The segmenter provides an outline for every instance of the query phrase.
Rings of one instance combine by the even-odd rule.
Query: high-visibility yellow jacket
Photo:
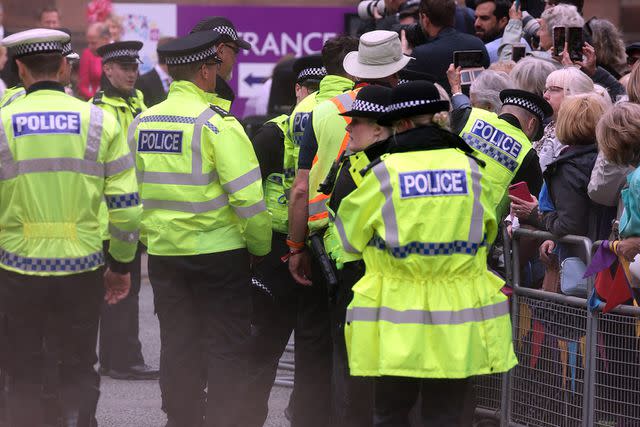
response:
[[[507,371],[517,363],[512,346],[508,299],[500,292],[504,282],[487,270],[487,235],[495,234],[497,226],[492,207],[482,203],[481,170],[475,160],[454,149],[441,147],[422,151],[399,152],[385,155],[367,174],[359,187],[343,200],[338,210],[335,224],[346,252],[362,254],[366,267],[365,276],[353,287],[354,297],[348,308],[345,333],[351,376],[399,376],[423,378],[460,378]]]
[[[271,249],[271,224],[263,196],[261,175],[253,147],[239,122],[223,110],[208,103],[208,95],[189,81],[173,81],[167,99],[137,116],[130,128],[130,145],[135,146],[137,169],[141,195],[145,208],[142,221],[142,238],[150,254],[172,256],[205,254],[232,250],[246,247],[253,255],[266,255]]]
[[[291,188],[298,169],[298,159],[303,135],[311,113],[318,104],[353,88],[354,82],[341,76],[329,75],[323,78],[320,83],[319,90],[309,95],[299,103],[290,115],[288,131],[285,135],[285,156],[284,160],[285,190],[287,194]]]
[[[7,106],[16,100],[21,98],[25,96],[26,92],[23,86],[13,86],[15,87],[7,88],[4,93],[0,101],[0,109]]]
[[[483,187],[487,195],[497,208],[497,216],[501,218],[508,213],[508,188],[522,164],[526,156],[533,147],[527,136],[518,128],[499,118],[496,113],[474,107],[460,135],[477,153],[478,158],[486,162],[483,175]]]
[[[309,176],[309,207],[308,225],[310,233],[328,227],[328,216],[327,203],[330,196],[319,191],[320,184],[325,180],[334,162],[339,159],[346,148],[349,138],[346,127],[351,121],[350,117],[344,117],[339,114],[350,110],[359,89],[345,92],[319,104],[314,108],[312,118],[312,125],[318,147]]]
[[[121,97],[108,96],[101,90],[94,95],[88,102],[92,103],[111,114],[115,117],[122,130],[126,133],[130,125],[136,116],[147,109],[146,105],[144,104],[142,91],[136,89],[136,95],[125,99]],[[103,240],[109,240],[108,221],[108,215],[106,203],[102,203],[100,210],[100,217],[103,233]]]
[[[40,275],[68,275],[96,269],[103,264],[104,259],[98,214],[100,204],[105,198],[109,211],[109,226],[112,237],[109,251],[116,261],[129,262],[133,259],[137,245],[139,220],[142,212],[132,157],[120,127],[112,115],[106,114],[96,106],[78,100],[64,93],[61,87],[49,84],[26,95],[23,102],[15,102],[3,108],[0,115],[0,267],[25,274]]]
[[[267,210],[271,216],[272,226],[274,231],[284,234],[288,233],[288,201],[284,191],[284,173],[272,173],[264,179],[264,191]],[[267,123],[273,123],[279,128],[283,136],[287,133],[287,129],[289,116],[283,114],[268,121]],[[278,142],[284,144],[284,139]]]

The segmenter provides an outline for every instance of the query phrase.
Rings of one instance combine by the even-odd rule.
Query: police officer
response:
[[[487,163],[484,175],[483,185],[487,194],[492,200],[497,209],[499,221],[506,215],[508,207],[507,191],[510,184],[525,181],[533,195],[538,195],[542,185],[542,175],[538,157],[531,143],[542,136],[544,120],[552,115],[552,108],[543,98],[535,94],[515,89],[508,89],[501,92],[500,96],[503,101],[503,106],[499,115],[495,113],[467,105],[455,110],[451,114],[451,122],[452,130],[460,135],[476,152],[478,157]],[[458,84],[452,87],[454,97],[461,92]]]
[[[500,291],[503,282],[486,269],[487,243],[496,233],[497,227],[492,205],[482,202],[482,164],[458,136],[435,125],[438,113],[448,110],[449,102],[441,101],[435,85],[427,82],[410,82],[393,89],[389,110],[377,123],[393,126],[396,136],[389,152],[370,164],[361,185],[343,200],[337,213],[336,224],[345,251],[355,256],[362,255],[366,266],[365,276],[353,287],[354,297],[347,311],[346,339],[351,375],[375,377],[375,401],[374,426],[406,426],[409,412],[419,396],[424,425],[462,426],[471,424],[464,411],[471,376],[506,371],[517,363],[512,347],[508,300]]]
[[[89,426],[93,420],[99,393],[99,377],[93,367],[96,361],[95,352],[100,305],[104,296],[110,304],[125,298],[130,286],[130,263],[134,257],[141,211],[133,162],[122,131],[115,119],[98,108],[67,95],[58,78],[64,71],[63,44],[69,41],[69,35],[57,30],[35,29],[14,34],[1,41],[15,56],[20,77],[26,90],[25,100],[3,107],[0,125],[0,272],[0,300],[7,319],[8,342],[12,345],[6,370],[10,378],[8,393],[9,425],[30,427],[44,424],[41,397],[43,369],[43,334],[47,328],[61,341],[59,397],[64,426]],[[103,255],[98,216],[100,201],[106,198],[109,211],[109,220],[114,230],[109,248],[113,261],[104,274],[105,294],[103,286]]]
[[[100,326],[100,343],[99,350],[100,372],[115,379],[154,379],[158,377],[159,371],[145,364],[138,335],[139,329],[139,295],[141,283],[141,251],[137,250],[132,273],[132,285],[129,296],[115,306],[103,305]],[[138,114],[145,110],[142,93],[134,88],[138,74],[139,52],[143,44],[138,41],[121,41],[102,46],[96,51],[102,59],[102,73],[101,88],[89,102],[114,115],[121,127],[126,130]],[[108,227],[104,224],[103,232],[108,240]]]
[[[231,21],[223,17],[216,16],[203,19],[192,28],[191,33],[203,31],[215,31],[221,35],[216,43],[217,54],[221,61],[219,65],[215,92],[212,103],[222,108],[229,112],[232,104],[235,99],[235,95],[228,83],[231,79],[233,75],[233,69],[236,63],[240,50],[251,50],[251,44],[239,37],[234,25]]]
[[[247,378],[247,349],[250,330],[250,254],[255,262],[271,250],[271,222],[264,202],[260,170],[253,149],[240,124],[224,110],[208,103],[215,88],[219,60],[214,46],[219,34],[213,31],[195,33],[172,41],[158,49],[165,58],[173,80],[167,99],[139,115],[131,125],[130,144],[136,146],[136,164],[140,181],[142,201],[145,205],[141,238],[149,253],[149,277],[153,288],[155,308],[160,323],[161,347],[160,385],[169,426],[190,427],[203,426],[237,426],[243,409]]]
[[[364,264],[360,258],[347,256],[342,249],[333,220],[342,200],[363,182],[362,172],[370,163],[370,159],[376,159],[386,152],[392,142],[390,128],[376,123],[377,119],[385,113],[390,101],[391,88],[371,84],[360,89],[350,110],[340,114],[352,118],[346,129],[349,136],[349,142],[328,201],[329,219],[329,226],[324,236],[324,242],[326,250],[337,265],[339,281],[332,310],[333,368],[333,425],[348,427],[367,427],[371,425],[373,402],[373,382],[367,377],[350,377],[344,335],[346,309],[353,297],[352,287],[364,275]]]
[[[252,335],[251,358],[251,377],[248,402],[255,407],[247,409],[248,418],[244,424],[248,427],[253,426],[262,427],[268,414],[268,398],[275,379],[279,360],[285,349],[292,332],[296,328],[300,288],[293,280],[281,258],[288,250],[286,243],[286,234],[288,230],[288,205],[283,185],[284,139],[288,129],[289,115],[283,114],[267,122],[257,133],[253,140],[253,144],[260,166],[261,173],[264,178],[264,190],[267,209],[271,215],[273,232],[272,251],[254,270],[254,286],[252,290]],[[311,93],[315,92],[326,73],[319,55],[300,57],[293,64],[293,72],[296,76],[295,91],[297,104],[301,102]]]

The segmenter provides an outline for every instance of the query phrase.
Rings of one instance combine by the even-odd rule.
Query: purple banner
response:
[[[202,6],[181,5],[177,6],[177,32],[179,36],[186,35],[195,24],[205,17],[223,16],[231,20],[242,37],[252,45],[251,51],[240,51],[230,84],[236,94],[236,99],[231,112],[237,117],[244,117],[247,100],[253,98],[252,103],[257,99],[268,98],[268,87],[263,84],[271,75],[273,67],[283,56],[292,55],[297,57],[320,52],[324,41],[334,36],[345,32],[345,14],[355,13],[355,7],[293,7],[237,6]],[[246,112],[250,114],[254,112],[254,106],[247,106]]]

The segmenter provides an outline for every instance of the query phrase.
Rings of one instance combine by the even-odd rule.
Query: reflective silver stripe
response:
[[[384,321],[396,324],[448,325],[458,325],[473,322],[480,322],[497,318],[509,314],[509,307],[508,300],[495,304],[477,308],[469,308],[457,311],[443,311],[409,310],[400,311],[385,307],[356,307],[348,309],[346,318],[347,322],[361,321],[364,322],[373,322]]]
[[[355,97],[352,97],[350,92],[349,92],[336,96],[337,100],[342,104],[345,109],[345,111],[350,111],[355,100]]]
[[[22,91],[17,92],[8,99],[0,108],[3,108],[9,105],[10,104],[18,98],[26,94],[26,91],[24,90],[20,90]]]
[[[40,258],[26,257],[16,254],[10,252],[0,248],[0,263],[19,270],[29,272],[79,272],[94,269],[104,263],[104,256],[102,250],[82,257],[70,258]]]
[[[359,253],[359,251],[353,247],[347,238],[343,223],[342,224],[341,217],[337,216],[334,223],[336,230],[337,230],[344,248],[346,252],[353,253]]]
[[[104,168],[104,175],[108,177],[112,176],[134,167],[134,162],[133,158],[131,154],[127,154],[113,161],[105,163]]]
[[[13,156],[10,149],[3,122],[0,112],[0,168],[4,168],[8,167],[14,163]]]
[[[136,153],[136,149],[135,132],[140,122],[140,115],[138,115],[138,116],[134,118],[127,131],[127,140],[131,153]]]
[[[393,189],[391,185],[389,172],[383,160],[375,166],[374,166],[372,170],[380,183],[380,190],[386,198],[381,210],[385,227],[385,237],[384,239],[387,245],[394,247],[400,246],[397,221],[395,210],[393,203]]]
[[[103,130],[103,119],[104,111],[100,108],[90,103],[90,115],[84,159],[89,161],[96,162],[99,154]]]
[[[117,227],[113,224],[109,222],[109,232],[112,238],[115,238],[122,241],[129,243],[136,243],[139,239],[139,230],[133,231],[125,231]]]
[[[138,181],[151,184],[184,185],[205,186],[210,184],[218,179],[218,174],[214,171],[202,173],[202,165],[203,167],[201,144],[203,128],[206,126],[216,132],[217,130],[208,124],[208,121],[217,114],[213,109],[207,108],[196,118],[188,118],[194,122],[193,135],[191,141],[191,148],[192,164],[190,173],[168,172],[159,172],[139,171],[138,176]],[[135,139],[135,128],[129,127],[129,143],[133,153],[137,150]],[[175,121],[175,117],[171,116],[157,116],[156,121],[162,123],[164,118],[169,123],[184,123],[181,121]],[[141,120],[145,123],[149,119],[156,116],[149,116],[141,118],[138,116],[131,125],[137,125]]]
[[[104,165],[95,162],[76,158],[46,158],[42,159],[31,159],[20,161],[0,170],[0,179],[9,179],[21,174],[49,172],[61,172],[65,171],[79,173],[100,177],[104,176]]]
[[[321,214],[325,212],[327,212],[327,205],[326,207],[327,199],[323,199],[315,202],[309,203],[308,211],[308,215],[311,216]]]
[[[234,210],[238,216],[246,219],[254,216],[266,210],[266,203],[262,200],[252,205],[247,207],[243,207],[233,206]]]
[[[207,185],[218,180],[217,172],[213,171],[205,175],[197,175],[193,176],[189,174],[160,172],[141,172],[140,175],[144,178],[144,183],[178,185]]]
[[[231,181],[227,183],[222,185],[223,189],[228,193],[233,193],[239,191],[253,183],[258,181],[262,178],[259,167],[256,168]]]
[[[471,170],[472,184],[473,196],[474,196],[472,213],[468,238],[467,240],[472,243],[481,243],[484,239],[484,208],[481,201],[481,194],[482,190],[481,183],[481,175],[478,165],[474,159],[470,158],[468,159]]]
[[[203,202],[194,202],[172,201],[165,200],[143,199],[144,210],[155,209],[160,209],[192,213],[202,213],[216,210],[228,205],[228,198],[226,194],[222,194],[214,199]]]

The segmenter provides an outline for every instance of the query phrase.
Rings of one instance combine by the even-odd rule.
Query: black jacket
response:
[[[611,221],[615,218],[616,208],[603,206],[592,201],[588,195],[588,186],[597,155],[597,148],[596,144],[579,146],[569,146],[554,162],[550,163],[544,173],[544,177],[555,211],[544,213],[543,217],[545,226],[548,231],[559,236],[569,234],[585,236],[594,241],[607,238],[611,229]]]
[[[136,88],[143,92],[144,97],[145,106],[150,107],[167,99],[167,93],[165,93],[161,79],[155,68],[139,77],[136,83]]]

